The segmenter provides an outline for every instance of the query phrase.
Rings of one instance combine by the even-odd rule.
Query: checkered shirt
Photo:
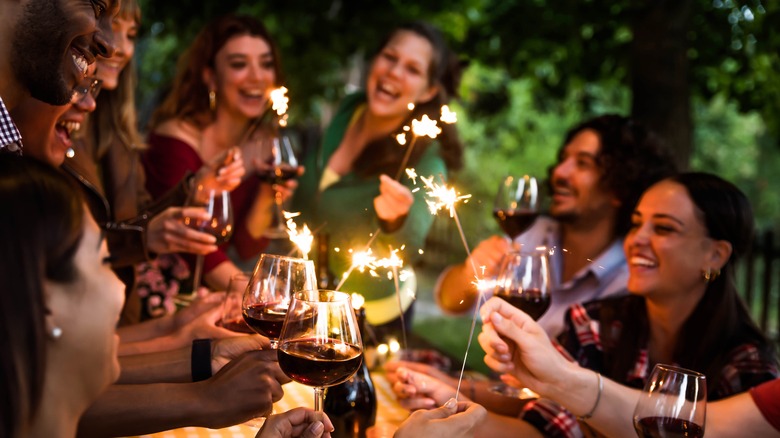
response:
[[[1,97],[0,99],[0,151],[21,154],[22,149],[21,134],[11,118],[9,113]]]

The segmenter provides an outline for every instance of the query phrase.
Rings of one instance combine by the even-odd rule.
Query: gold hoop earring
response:
[[[710,280],[712,276],[712,272],[711,268],[707,268],[706,270],[703,270],[702,276],[706,282],[710,282]]]
[[[209,106],[211,111],[214,111],[216,108],[216,94],[214,90],[210,90],[208,95],[209,99]]]

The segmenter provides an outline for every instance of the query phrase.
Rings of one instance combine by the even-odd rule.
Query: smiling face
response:
[[[375,116],[386,118],[395,118],[402,119],[409,114],[408,104],[412,103],[416,104],[430,100],[437,93],[437,88],[430,84],[429,72],[434,53],[432,44],[425,38],[411,31],[403,30],[397,32],[382,49],[373,61],[367,80],[367,88],[368,110]]]
[[[678,183],[666,180],[655,184],[644,193],[632,216],[632,226],[624,241],[624,249],[629,267],[628,289],[632,293],[649,297],[684,295],[696,296],[696,292],[703,293],[706,286],[701,274],[706,268],[720,269],[729,257],[723,251],[724,242],[710,238],[704,223],[702,214],[692,201],[685,187]]]
[[[25,6],[15,30],[10,57],[15,79],[37,99],[53,105],[63,105],[70,101],[73,87],[86,75],[88,65],[93,63],[98,55],[109,57],[114,53],[111,30],[111,20],[118,10],[118,0],[30,0]]]
[[[120,371],[117,354],[119,339],[115,330],[124,301],[124,285],[115,274],[107,261],[108,253],[107,245],[99,228],[85,207],[84,233],[73,261],[77,271],[76,280],[67,284],[58,284],[50,288],[49,301],[53,323],[62,329],[63,336],[56,342],[63,342],[74,362],[86,387],[84,393],[97,394],[118,378]]]
[[[270,91],[276,84],[275,62],[270,45],[260,37],[248,35],[242,35],[231,38],[217,53],[215,57],[215,70],[207,69],[204,73],[204,81],[209,89],[216,91],[217,112],[229,114],[234,117],[248,119],[258,117],[262,114],[266,107]]]
[[[552,217],[565,222],[600,219],[608,215],[614,215],[617,207],[617,200],[615,196],[605,190],[601,184],[602,170],[598,163],[598,156],[600,149],[599,135],[594,131],[588,129],[580,132],[564,147],[554,168],[551,175],[552,197],[550,207],[550,213]]]
[[[128,64],[134,55],[135,47],[135,42],[138,31],[138,24],[133,17],[127,16],[118,16],[113,19],[112,24],[113,37],[117,48],[115,55],[109,58],[97,57],[97,77],[103,81],[103,88],[107,90],[113,90],[117,88],[120,74]]]

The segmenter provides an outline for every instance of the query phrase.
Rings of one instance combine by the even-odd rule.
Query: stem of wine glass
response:
[[[199,286],[200,286],[203,268],[204,260],[204,255],[197,255],[193,275],[192,291],[191,295],[193,298],[197,296]]]
[[[273,350],[277,350],[278,348],[278,343],[279,345],[278,339],[273,339],[269,338],[270,344],[270,348]]]
[[[321,387],[315,387],[314,390],[315,395],[315,399],[314,410],[318,412],[323,412],[324,398],[325,393],[324,395],[325,388]]]

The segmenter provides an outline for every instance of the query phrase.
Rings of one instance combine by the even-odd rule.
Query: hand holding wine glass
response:
[[[231,200],[227,190],[210,187],[200,184],[192,190],[185,206],[190,208],[184,209],[183,221],[185,225],[195,230],[209,234],[216,238],[216,244],[220,245],[228,241],[233,231],[233,216]],[[189,298],[179,297],[188,302],[197,295],[197,290],[201,283],[203,264],[203,255],[197,255],[193,277],[193,291]]]
[[[222,306],[222,316],[220,325],[229,330],[240,333],[252,334],[256,332],[248,326],[243,317],[242,308],[243,297],[252,276],[252,272],[237,272],[231,276]]]
[[[293,380],[305,385],[315,387],[315,411],[322,411],[324,392],[325,387],[336,385],[349,379],[361,366],[363,349],[360,333],[350,297],[347,293],[324,290],[311,290],[294,293],[279,340],[278,357],[281,370]]]
[[[535,249],[518,252],[511,252],[505,255],[502,261],[496,281],[494,295],[503,299],[526,313],[537,321],[547,310],[551,304],[550,289],[551,285],[549,263],[546,247],[540,247]]]
[[[527,230],[534,222],[539,214],[539,203],[540,199],[537,180],[534,176],[525,175],[521,177],[509,176],[503,179],[499,187],[495,201],[493,214],[502,230],[513,240]]]
[[[679,437],[688,437],[695,438],[704,436],[707,392],[705,375],[697,372],[668,365],[656,364],[637,403],[634,413],[633,420],[637,435],[642,438]]]
[[[270,338],[272,348],[276,348],[281,329],[290,304],[292,294],[299,291],[315,289],[317,285],[316,272],[312,261],[298,258],[268,254],[261,254],[243,295],[242,307],[244,320],[256,333]]]
[[[281,126],[266,138],[267,146],[270,156],[262,169],[258,171],[258,175],[262,180],[281,187],[288,181],[295,178],[299,175],[299,164],[294,152],[292,138]],[[265,236],[269,238],[287,238],[288,234],[285,221],[282,212],[282,205],[284,201],[284,193],[277,189],[274,194],[274,216],[271,228],[266,231]]]

